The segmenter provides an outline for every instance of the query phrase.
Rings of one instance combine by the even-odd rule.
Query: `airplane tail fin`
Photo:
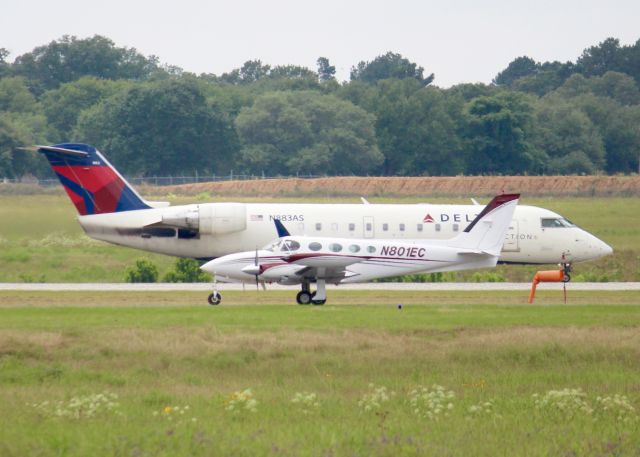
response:
[[[91,215],[145,209],[151,207],[129,184],[95,147],[85,144],[64,143],[51,146],[37,146],[37,150],[47,158],[51,166],[80,215]]]
[[[506,233],[513,216],[520,194],[503,194],[495,197],[490,202],[467,227],[462,233],[448,242],[449,246],[491,255],[496,257],[500,255],[504,242]]]
[[[279,219],[274,219],[274,222],[276,227],[277,233],[279,238],[290,236],[290,233],[282,223]]]

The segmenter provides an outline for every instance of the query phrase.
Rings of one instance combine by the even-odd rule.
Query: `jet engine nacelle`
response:
[[[184,212],[175,214],[170,214],[162,215],[162,224],[174,227],[190,229],[199,230],[199,213],[198,209],[188,211]]]
[[[198,205],[199,213],[199,230],[201,234],[208,234],[217,235],[241,231],[245,230],[247,225],[246,208],[245,204],[223,203],[218,204],[206,204]]]
[[[162,224],[180,228],[196,230],[202,235],[218,235],[231,233],[245,230],[247,225],[246,214],[246,207],[244,204],[226,203],[218,204],[201,204],[196,206],[196,208],[181,213],[162,215]]]

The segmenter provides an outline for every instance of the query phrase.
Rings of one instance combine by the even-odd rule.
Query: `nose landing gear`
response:
[[[217,305],[221,303],[222,297],[220,293],[216,291],[215,291],[210,294],[209,295],[207,299],[209,304],[212,305]]]
[[[213,289],[212,293],[208,296],[207,300],[209,304],[213,306],[218,305],[221,303],[222,297],[220,293],[218,292],[217,287],[217,283],[215,278],[214,276],[213,285]]]
[[[566,283],[570,281],[571,277],[570,272],[571,274],[572,268],[571,263],[566,263],[564,262],[560,264],[563,272],[563,278],[562,282]]]

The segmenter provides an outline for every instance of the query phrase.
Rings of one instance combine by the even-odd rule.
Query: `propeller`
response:
[[[258,276],[262,273],[262,268],[259,263],[258,249],[256,249],[254,260],[254,264],[245,266],[242,270],[245,273],[250,274],[255,276],[256,286],[257,291],[259,287],[259,280]]]
[[[256,248],[255,256],[254,261],[254,265],[258,271],[258,272],[256,275],[255,273],[256,290],[259,291],[259,281],[258,277],[261,269],[259,265],[258,253],[258,249]]]

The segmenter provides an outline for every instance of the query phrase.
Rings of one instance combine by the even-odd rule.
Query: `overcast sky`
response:
[[[97,34],[107,36],[119,46],[133,47],[145,55],[155,54],[164,63],[180,66],[186,71],[220,74],[241,66],[246,60],[259,59],[268,64],[296,64],[316,69],[315,62],[319,56],[327,57],[337,69],[339,81],[348,79],[350,68],[361,60],[370,60],[388,51],[398,52],[426,69],[424,74],[435,73],[435,84],[444,87],[463,82],[488,82],[517,56],[526,55],[538,60],[575,60],[585,48],[612,36],[620,39],[623,44],[634,44],[640,37],[640,0],[527,0],[443,1],[377,0],[358,1],[340,0],[237,0],[233,1],[161,0],[152,1],[120,0],[7,0],[0,9],[0,45],[11,52],[9,60],[66,34],[87,37]]]

